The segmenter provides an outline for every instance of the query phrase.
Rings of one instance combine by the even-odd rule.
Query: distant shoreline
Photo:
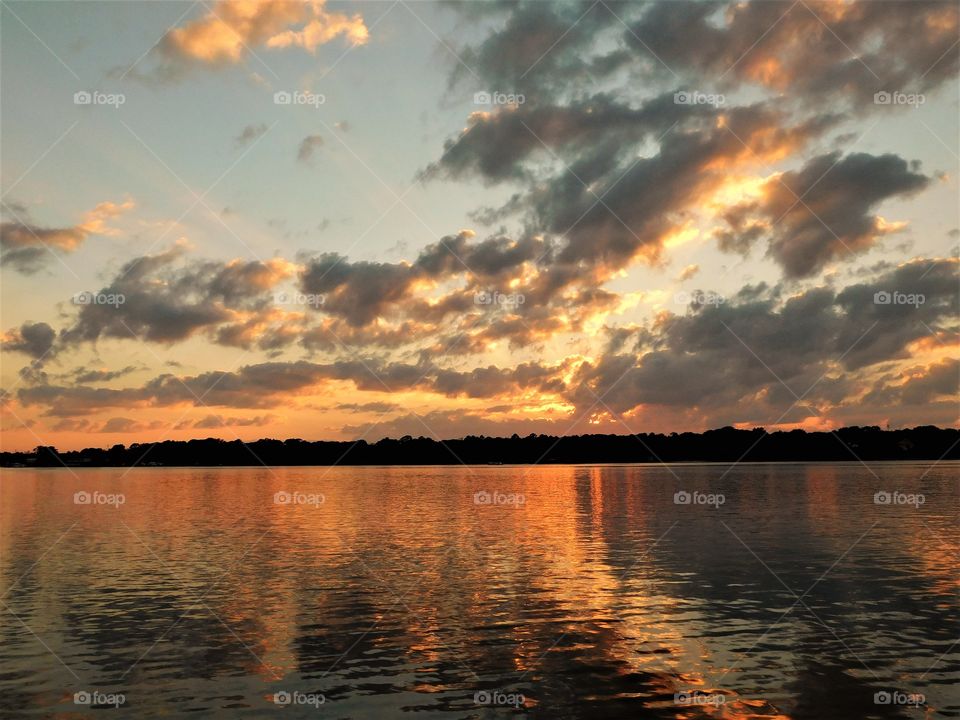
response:
[[[816,432],[797,430],[768,433],[763,429],[741,430],[725,428],[697,433],[557,436],[537,435],[502,437],[471,436],[441,441],[422,437],[387,438],[373,443],[364,441],[317,441],[264,439],[248,442],[213,438],[136,444],[62,452],[51,446],[41,446],[30,452],[0,452],[0,467],[212,467],[447,466],[612,464],[685,463],[763,463],[932,461],[960,459],[960,429],[926,426],[889,431],[871,426]]]
[[[456,468],[481,469],[495,467],[506,468],[561,467],[599,468],[678,467],[706,467],[710,466],[729,467],[736,465],[753,466],[789,466],[810,465],[863,467],[864,463],[870,465],[883,465],[887,464],[904,466],[913,465],[924,467],[940,464],[960,463],[960,457],[922,460],[813,460],[761,461],[706,461],[634,462],[530,463],[454,463],[372,465],[368,464],[310,465],[262,465],[258,464],[236,465],[147,465],[125,466],[93,465],[43,466],[0,466],[4,470],[81,470],[118,469],[157,470],[180,469],[255,470],[289,468],[324,468],[345,467],[377,469],[410,468]]]

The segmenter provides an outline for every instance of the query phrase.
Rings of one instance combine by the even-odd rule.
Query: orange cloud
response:
[[[364,44],[368,38],[368,31],[361,16],[326,12],[323,0],[305,2],[285,0],[220,0],[208,14],[181,27],[173,29],[165,37],[161,48],[169,55],[210,64],[240,62],[246,53],[255,47],[283,48],[297,46],[312,52],[319,46],[342,35],[351,45]]]
[[[47,228],[38,226],[17,217],[13,222],[0,222],[0,251],[2,251],[2,264],[11,266],[23,273],[31,273],[36,271],[54,250],[58,250],[69,253],[77,250],[90,235],[118,235],[117,231],[107,226],[107,221],[134,207],[133,200],[127,200],[121,203],[103,202],[85,214],[81,222],[75,226],[63,228]]]

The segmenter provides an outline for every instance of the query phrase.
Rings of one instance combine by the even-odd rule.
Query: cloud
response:
[[[262,426],[270,424],[276,417],[272,415],[264,415],[247,418],[235,417],[226,417],[219,415],[210,414],[195,422],[192,427],[196,428],[213,429],[227,427],[243,427]]]
[[[308,165],[312,160],[316,151],[320,149],[324,143],[323,137],[319,135],[312,135],[304,138],[299,145],[297,160]]]
[[[424,177],[479,177],[489,183],[507,183],[521,186],[504,205],[481,212],[483,219],[499,220],[516,215],[524,222],[526,236],[542,238],[553,251],[542,256],[543,272],[538,280],[545,296],[578,282],[595,287],[635,262],[661,263],[665,247],[729,183],[733,174],[778,161],[802,150],[840,120],[828,111],[798,121],[770,102],[730,108],[677,104],[671,91],[630,105],[602,94],[575,99],[563,104],[531,105],[473,114],[460,137],[447,143],[443,156],[424,171]]]
[[[380,361],[373,358],[316,363],[306,361],[268,362],[244,366],[235,371],[212,371],[193,376],[160,375],[140,386],[118,389],[83,386],[41,385],[20,389],[17,396],[22,405],[46,406],[48,415],[66,417],[87,415],[108,408],[118,407],[133,408],[164,407],[184,404],[198,406],[245,408],[271,408],[288,403],[291,393],[305,393],[333,381],[351,382],[357,390],[375,392],[419,390],[449,397],[483,398],[527,390],[546,392],[559,390],[561,386],[557,376],[562,367],[526,363],[514,368],[478,368],[468,371],[445,370],[436,366]]]
[[[762,420],[773,423],[797,398],[812,390],[804,401],[815,407],[830,408],[859,395],[869,372],[885,363],[910,357],[911,347],[941,330],[956,330],[960,301],[956,293],[957,260],[913,261],[872,279],[837,291],[825,286],[812,288],[779,302],[773,292],[764,297],[750,291],[725,305],[692,308],[686,315],[663,314],[650,330],[638,335],[638,351],[604,355],[596,362],[585,362],[570,381],[568,398],[583,410],[591,406],[600,395],[614,411],[652,413],[658,407],[696,409],[708,425]],[[924,296],[921,305],[884,304],[875,301],[876,293],[896,291]],[[799,403],[800,412],[814,413]]]
[[[866,251],[885,235],[900,229],[902,225],[890,223],[873,214],[874,208],[888,198],[908,196],[927,187],[931,179],[911,170],[906,161],[893,154],[878,156],[856,153],[843,156],[837,152],[812,158],[801,169],[783,173],[769,180],[763,187],[761,201],[731,211],[728,222],[734,235],[740,234],[741,242],[731,241],[729,237],[721,238],[721,248],[744,251],[760,235],[770,235],[769,253],[783,269],[788,278],[807,277],[823,269],[829,262]]]
[[[879,380],[871,391],[864,397],[864,404],[889,406],[904,405],[925,405],[941,398],[955,400],[960,392],[960,361],[956,358],[946,358],[940,361],[924,366],[916,366],[908,368],[892,377]],[[891,380],[900,380],[900,382],[891,382]]]
[[[478,14],[484,20],[491,15],[498,29],[476,45],[457,50],[462,62],[455,65],[453,79],[476,83],[475,73],[489,83],[489,87],[475,89],[524,94],[532,97],[595,86],[597,77],[603,73],[606,62],[603,50],[598,50],[602,40],[618,40],[603,34],[606,29],[623,27],[611,11],[601,4],[594,5],[575,3],[546,3],[533,1],[518,3],[462,3],[455,7],[476,24]]]
[[[159,421],[155,421],[148,423],[143,423],[129,418],[121,417],[114,417],[109,419],[99,426],[93,428],[89,428],[90,431],[100,433],[134,433],[159,429],[165,426],[163,422]]]
[[[230,372],[216,371],[190,376],[160,375],[141,386],[122,389],[41,385],[21,388],[16,395],[23,405],[42,405],[50,416],[81,416],[112,407],[161,407],[184,404],[245,408],[275,408],[289,402],[290,395],[310,395],[339,382],[350,382],[358,392],[387,393],[415,391],[450,398],[512,400],[527,396],[576,408],[574,416],[594,407],[598,396],[614,411],[654,420],[660,412],[688,423],[795,422],[856,403],[866,383],[892,362],[906,360],[923,343],[938,342],[938,333],[957,333],[960,308],[955,288],[958,264],[955,259],[915,260],[838,290],[823,284],[786,297],[779,288],[762,285],[748,286],[724,304],[712,306],[691,305],[684,314],[660,313],[649,327],[618,333],[608,352],[593,359],[572,357],[557,363],[524,362],[511,366],[488,364],[466,369],[443,367],[428,359],[410,363],[374,358],[338,359],[322,363],[304,361],[257,363]],[[923,300],[912,303],[885,302],[881,294],[895,292]],[[784,416],[799,395],[805,400]],[[426,262],[421,272],[439,267]],[[909,397],[922,397],[918,388]]]
[[[960,12],[955,4],[935,2],[903,3],[878,3],[868,0],[802,3],[786,9],[765,2],[716,4],[679,0],[644,5],[644,13],[623,32],[623,41],[641,56],[659,58],[660,62],[650,63],[651,72],[675,79],[673,73],[701,78],[715,78],[726,87],[744,83],[780,92],[785,100],[821,102],[827,96],[833,101],[855,102],[865,111],[874,111],[873,94],[879,91],[927,92],[954,78],[960,63],[960,49],[956,44]]]
[[[245,126],[241,132],[234,140],[235,144],[238,148],[246,146],[264,134],[268,128],[266,124],[249,125]]]
[[[323,311],[341,316],[354,326],[366,325],[378,317],[386,316],[400,301],[408,296],[416,276],[416,270],[406,263],[384,263],[368,261],[350,262],[337,253],[326,253],[309,261],[300,275],[300,287],[304,293],[324,295]]]
[[[220,326],[227,323],[248,322],[254,317],[269,317],[267,292],[295,272],[294,264],[278,258],[262,261],[231,260],[226,262],[200,261],[184,267],[181,262],[187,248],[178,245],[162,253],[135,258],[124,265],[110,283],[99,291],[100,295],[122,297],[124,301],[118,304],[82,304],[73,323],[60,334],[61,341],[67,345],[97,341],[100,337],[133,338],[154,342],[167,343],[182,341],[201,331],[207,331],[215,335]]]
[[[99,204],[85,215],[82,221],[75,226],[62,228],[46,228],[28,222],[8,204],[4,206],[8,212],[15,215],[15,220],[0,223],[0,265],[8,266],[24,274],[34,274],[59,253],[74,253],[90,235],[113,235],[118,234],[106,225],[106,221],[135,206],[132,200],[128,200],[119,204],[107,201]]]
[[[261,48],[276,49],[296,46],[313,53],[319,46],[342,36],[350,45],[360,45],[368,40],[368,31],[360,14],[348,15],[326,11],[324,0],[219,0],[206,14],[166,33],[158,46],[167,59],[210,65],[239,63],[249,54]]]
[[[556,287],[566,287],[569,275],[592,275],[595,286],[635,261],[661,262],[665,245],[707,206],[731,225],[714,231],[723,249],[745,253],[760,237],[770,233],[770,254],[789,277],[806,277],[822,270],[832,259],[848,261],[902,225],[884,222],[872,212],[883,200],[922,191],[930,182],[895,155],[820,155],[799,170],[782,173],[763,187],[766,203],[750,214],[739,208],[713,208],[738,171],[750,172],[800,154],[844,121],[867,112],[894,112],[898,109],[873,102],[876,91],[929,92],[955,77],[960,59],[957,8],[930,1],[912,5],[868,2],[810,3],[785,9],[766,3],[709,3],[672,1],[608,7],[533,2],[462,9],[469,17],[481,16],[496,29],[459,53],[490,91],[527,94],[524,103],[470,113],[462,133],[446,142],[441,157],[424,170],[423,178],[473,179],[512,188],[510,198],[499,207],[478,209],[474,217],[490,224],[518,215],[527,233],[557,243],[542,279]],[[673,94],[683,89],[723,95],[718,105],[677,103]],[[450,74],[454,84],[468,79],[459,65]],[[744,96],[758,98],[750,105],[737,105]],[[811,196],[791,207],[808,190]]]
[[[74,381],[78,383],[108,382],[125,376],[138,370],[138,367],[131,365],[117,370],[94,369],[78,368],[74,371],[73,376]]]
[[[377,413],[385,413],[399,409],[401,406],[395,403],[387,402],[370,402],[366,403],[341,403],[336,405],[335,409],[356,413],[366,412]]]
[[[51,352],[56,334],[53,328],[46,323],[42,322],[35,323],[25,322],[20,327],[5,334],[0,341],[0,348],[9,352],[21,352],[35,359],[42,359]]]

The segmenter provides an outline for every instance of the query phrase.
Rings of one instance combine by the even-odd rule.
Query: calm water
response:
[[[180,717],[451,718],[529,716],[547,718],[843,718],[960,717],[960,464],[831,465],[376,468],[4,470],[0,476],[0,717]],[[875,502],[876,492],[901,492],[887,504]]]

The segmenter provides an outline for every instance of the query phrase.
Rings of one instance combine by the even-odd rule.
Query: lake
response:
[[[473,718],[525,716],[545,718],[960,718],[960,464],[840,464],[265,468],[11,469],[0,475],[0,717],[150,717]]]

